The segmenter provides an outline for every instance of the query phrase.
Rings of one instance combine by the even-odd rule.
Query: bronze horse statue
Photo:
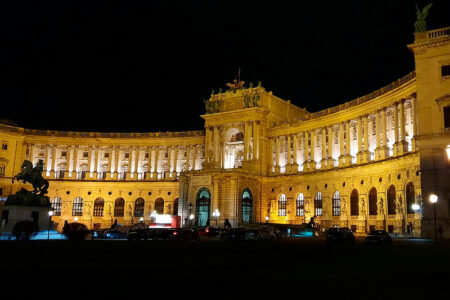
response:
[[[12,180],[13,184],[15,179],[23,181],[24,184],[28,182],[32,184],[34,190],[32,191],[36,194],[38,191],[40,195],[45,195],[48,191],[49,183],[46,179],[42,177],[43,165],[43,160],[39,160],[35,167],[33,169],[33,165],[29,160],[24,160],[21,167],[21,172],[13,177]]]

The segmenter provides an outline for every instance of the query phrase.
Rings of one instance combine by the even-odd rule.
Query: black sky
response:
[[[3,1],[0,5],[0,95],[1,103],[0,118],[9,119],[26,128],[85,131],[132,132],[203,130],[203,122],[199,115],[204,113],[203,98],[232,80],[240,66],[242,80],[255,82],[261,80],[264,87],[283,99],[289,99],[296,105],[315,111],[342,103],[371,92],[415,70],[413,56],[405,46],[413,41],[413,25],[416,16],[415,3],[422,7],[430,1],[387,0],[369,1],[273,1],[269,2],[253,1],[90,1]],[[435,1],[428,17],[429,29],[450,26],[450,1]]]

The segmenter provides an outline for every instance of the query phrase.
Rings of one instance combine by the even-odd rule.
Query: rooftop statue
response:
[[[415,29],[415,33],[423,32],[427,32],[426,17],[428,16],[429,10],[433,3],[430,3],[421,10],[423,11],[420,11],[416,4],[417,18],[417,19],[415,23],[414,24]]]

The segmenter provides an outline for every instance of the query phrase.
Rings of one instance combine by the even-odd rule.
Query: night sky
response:
[[[6,119],[27,128],[84,131],[131,132],[178,131],[203,129],[204,124],[200,116],[205,111],[202,99],[208,97],[213,89],[225,88],[225,83],[232,81],[240,67],[242,80],[256,83],[260,80],[265,88],[278,96],[312,112],[355,99],[390,83],[414,70],[413,54],[405,46],[413,41],[416,2],[422,9],[429,1],[293,1],[130,1],[17,1],[1,1],[0,8],[0,96],[1,102],[0,119]],[[450,1],[434,0],[427,21],[429,29],[450,26]]]

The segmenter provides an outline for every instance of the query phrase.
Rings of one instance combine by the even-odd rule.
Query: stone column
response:
[[[340,167],[344,166],[345,162],[344,141],[344,123],[340,123],[339,126],[339,142],[340,150],[339,163],[339,167]]]
[[[104,150],[108,152],[107,162],[107,166],[106,175],[105,179],[106,179],[110,178],[112,162],[112,148],[113,147],[109,146]]]
[[[275,138],[276,156],[276,160],[275,173],[279,174],[280,172],[280,138],[279,136]]]
[[[71,169],[72,171],[71,162],[71,156],[72,146],[70,145],[67,146],[66,159],[66,171],[64,173],[64,179],[69,179],[67,178],[71,177]]]
[[[152,153],[152,148],[149,146],[148,145],[146,150],[148,154],[147,161],[147,169],[145,177],[145,180],[148,181],[151,179],[152,175],[151,169]]]
[[[269,172],[270,174],[274,173],[274,168],[276,164],[274,166],[274,160],[273,156],[275,144],[274,138],[270,137],[269,140]]]
[[[364,143],[363,160],[363,163],[366,163],[371,161],[371,154],[369,148],[369,136],[368,134],[369,130],[368,115],[363,116],[364,135],[363,133]]]
[[[383,145],[381,147],[380,156],[379,154],[380,159],[384,159],[389,156],[389,148],[387,142],[387,125],[386,110],[384,107],[381,111],[381,133],[382,141]]]
[[[160,162],[160,146],[156,146],[155,151],[155,162],[154,166],[155,174],[155,179],[159,179],[160,178],[159,174],[160,168],[159,170]]]
[[[53,150],[52,161],[51,174],[50,173],[51,178],[56,178],[57,174],[56,175],[57,161],[57,146],[55,143],[52,148]]]
[[[43,174],[46,178],[47,177],[50,175],[49,160],[49,155],[50,157],[49,151],[50,149],[48,145],[45,145],[44,162],[44,170]]]
[[[289,134],[287,134],[286,137],[286,144],[287,142],[286,149],[287,150],[286,157],[286,164],[285,171],[286,173],[290,173],[292,172],[291,157],[291,138]]]
[[[306,131],[304,132],[303,145],[303,152],[304,157],[303,166],[303,172],[308,171],[309,171],[309,163],[308,158],[309,154],[308,143],[309,134],[308,131]]]
[[[415,111],[416,111],[415,107],[416,103],[416,99],[412,97],[411,102],[411,117],[412,127],[413,129],[411,142],[412,144],[412,150],[414,153],[417,149],[416,138],[417,132],[416,115]]]
[[[402,99],[399,104],[399,113],[400,111],[399,119],[400,135],[400,139],[398,143],[398,155],[402,155],[408,151],[408,144],[406,140],[405,133],[406,135],[405,126],[405,116],[404,103],[404,99]]]
[[[93,173],[92,164],[93,146],[89,146],[88,151],[88,169],[87,171],[89,172],[89,176],[87,177],[92,178],[92,171]]]
[[[311,159],[309,165],[309,170],[314,171],[312,170],[316,170],[315,152],[316,144],[315,137],[315,133],[313,129],[311,132],[311,143],[310,147],[311,149],[310,156],[311,154]]]
[[[115,159],[114,164],[115,162],[115,168],[114,172],[115,176],[111,176],[116,178],[116,180],[119,180],[119,174],[120,160],[119,162],[120,147],[116,147],[115,150]]]
[[[348,166],[352,164],[351,145],[351,140],[350,127],[351,121],[347,121],[345,125],[346,125],[346,130],[345,128],[346,134],[346,146],[345,165]]]
[[[75,173],[72,177],[76,179],[78,179],[78,161],[79,147],[80,146],[76,145],[74,147],[74,153],[73,170],[71,170]]]
[[[329,126],[328,129],[328,149],[327,168],[330,168],[328,169],[334,168],[333,148],[333,126]]]
[[[357,119],[357,132],[358,146],[357,159],[357,163],[359,164],[363,162],[363,158],[362,139],[362,119],[363,118],[359,117]]]
[[[393,117],[394,119],[394,137],[393,152],[393,156],[397,156],[398,154],[398,150],[399,134],[398,135],[399,129],[398,111],[398,107],[396,102],[394,105]]]
[[[298,172],[298,136],[296,132],[293,136],[293,160],[292,169],[292,173],[294,173],[294,174]]]
[[[94,179],[98,179],[99,162],[100,148],[98,145],[95,149],[95,153],[94,166],[94,171],[93,173]]]
[[[173,165],[174,165],[173,169],[174,175],[173,177],[177,178],[178,173],[177,169],[178,159],[178,146],[175,146],[174,151],[174,161]]]
[[[321,159],[321,169],[325,169],[326,167],[326,163],[327,159],[326,154],[327,147],[326,146],[326,133],[327,131],[325,126],[321,131],[322,131],[321,149],[322,150]]]
[[[214,147],[214,157],[215,167],[218,168],[219,168],[219,155],[220,157],[219,150],[220,146],[219,135],[219,130],[218,126],[214,126],[214,141],[213,139]]]
[[[253,121],[254,131],[253,130],[254,134],[253,144],[254,152],[253,159],[259,160],[260,150],[260,121],[255,121],[254,123]]]
[[[380,121],[381,115],[381,113],[378,109],[376,112],[376,122],[375,126],[376,130],[376,140],[375,159],[378,160],[379,160],[380,156],[381,144],[381,119]]]
[[[187,145],[186,148],[186,171],[189,171],[190,169],[190,145]],[[217,158],[218,154],[218,152],[216,153],[215,151],[215,156],[213,157]],[[217,153],[217,157],[216,155]]]
[[[132,178],[132,157],[133,149],[134,148],[130,147],[128,149],[128,161],[127,163],[128,167],[126,176],[126,180],[131,180]]]
[[[140,149],[139,147],[134,147],[134,154],[135,152],[133,163],[133,176],[132,174],[133,179],[138,180],[139,173],[138,172],[139,161]]]
[[[168,154],[167,163],[167,172],[169,180],[171,177],[172,179],[172,165],[171,154],[173,146],[168,146],[167,149]]]

